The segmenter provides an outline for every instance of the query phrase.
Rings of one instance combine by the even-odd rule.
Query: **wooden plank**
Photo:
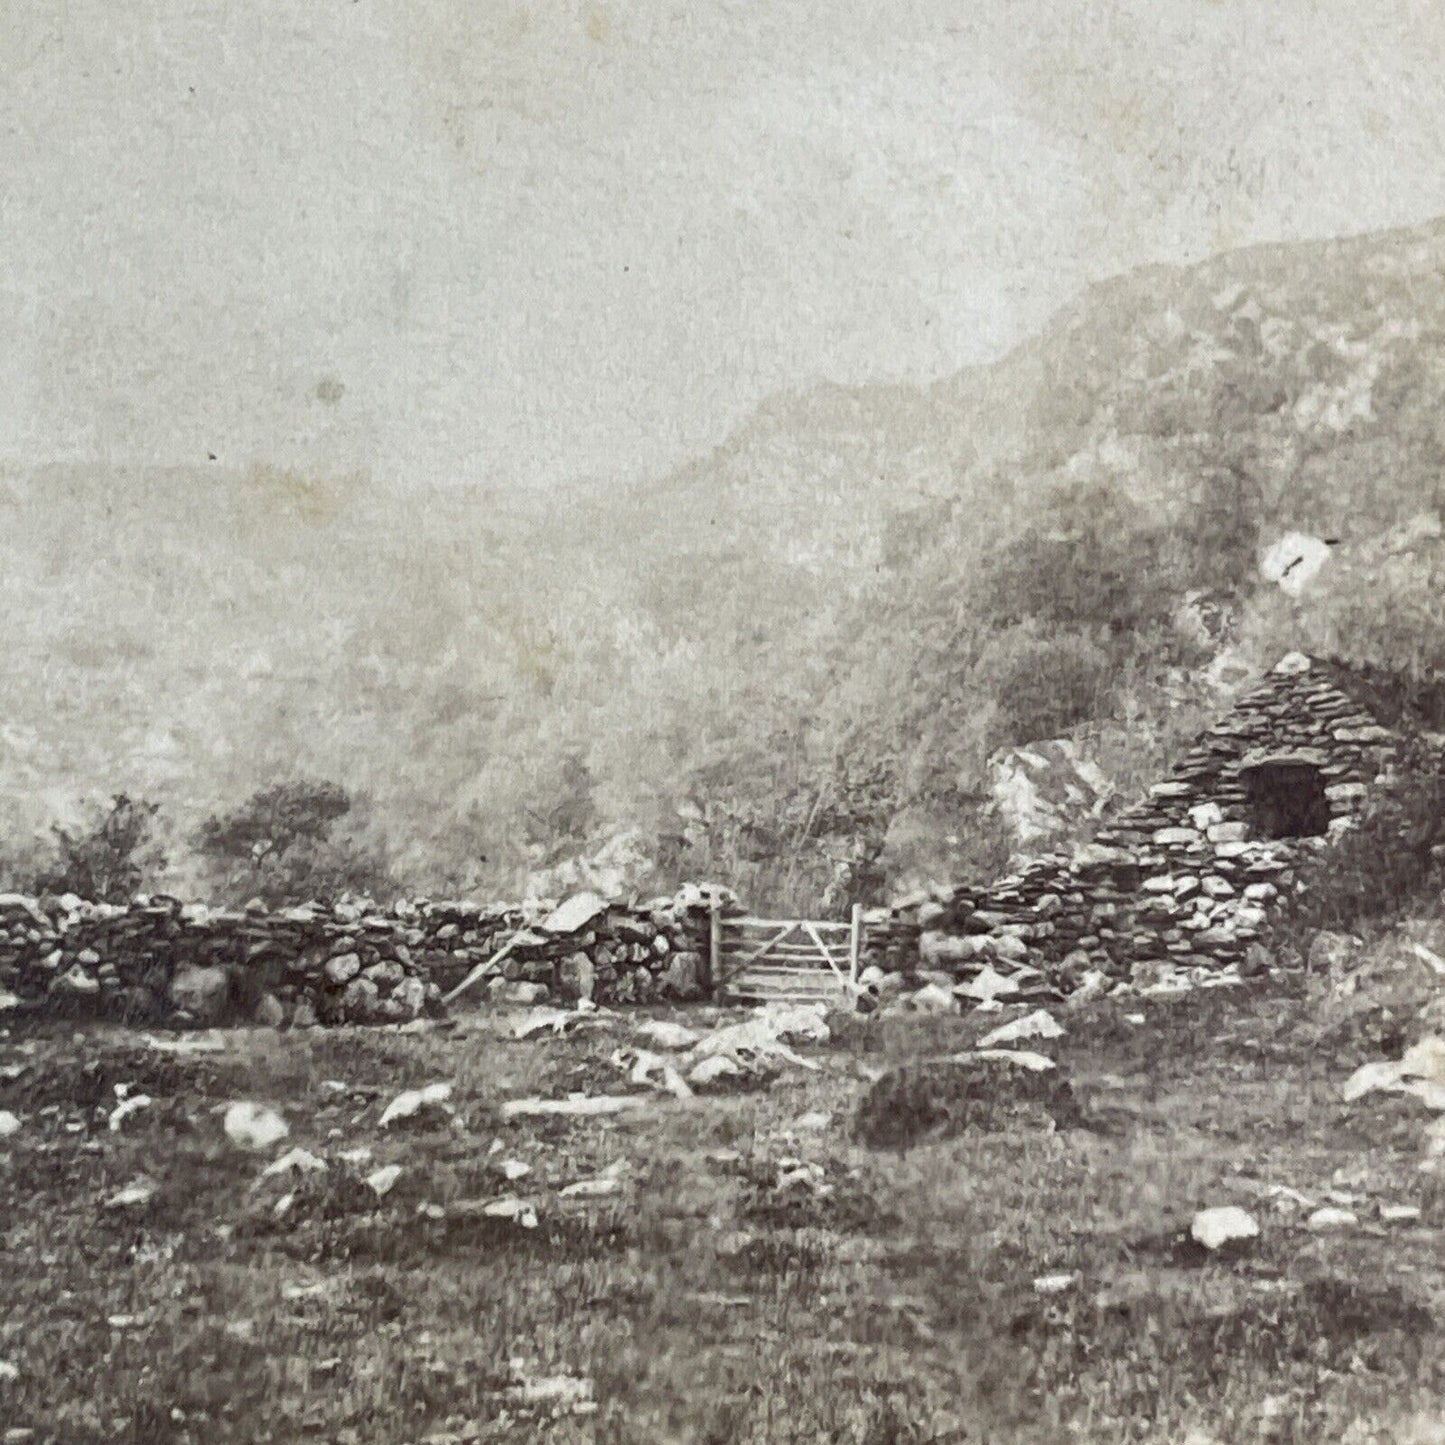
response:
[[[803,929],[810,926],[826,931],[834,931],[845,933],[850,929],[850,923],[833,920],[816,921],[781,919],[765,919],[749,917],[730,917],[725,920],[726,927],[735,928],[775,929],[785,927],[792,929]]]
[[[821,952],[826,959],[828,964],[841,983],[847,983],[847,977],[839,967],[824,941],[813,925],[809,923],[807,928]]]
[[[739,967],[746,967],[747,964],[768,953],[773,946],[789,935],[792,931],[793,926],[789,925],[761,947],[748,954],[742,961]]]
[[[726,998],[791,998],[808,1003],[834,1003],[847,1005],[854,996],[838,982],[815,988],[785,983],[772,983],[762,978],[741,978],[735,983],[728,984],[724,991]]]
[[[768,956],[774,958],[789,958],[806,962],[811,961],[821,964],[826,961],[826,952],[810,945],[806,946],[774,943],[768,950]],[[749,948],[730,948],[725,945],[722,950],[722,958],[726,959],[748,958],[754,956],[756,951]]]
[[[442,1002],[448,1005],[480,980],[497,972],[500,964],[507,958],[518,941],[527,930],[523,928],[515,931],[503,947],[491,956],[475,965],[462,980],[450,992],[443,996]]]

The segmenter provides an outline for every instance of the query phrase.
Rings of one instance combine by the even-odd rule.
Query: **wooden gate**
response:
[[[850,1005],[855,997],[863,941],[862,910],[855,905],[850,922],[725,917],[715,911],[712,919],[711,970],[717,996],[723,1000],[818,1001]]]

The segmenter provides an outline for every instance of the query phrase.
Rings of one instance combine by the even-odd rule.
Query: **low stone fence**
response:
[[[0,896],[0,1007],[144,1021],[212,1024],[249,1019],[278,1026],[403,1022],[443,1009],[443,995],[480,965],[497,958],[495,975],[478,981],[476,991],[526,1001],[551,996],[625,1002],[702,997],[709,989],[706,959],[712,905],[732,902],[726,890],[690,884],[671,897],[620,905],[587,894],[557,904],[506,905],[419,901],[384,910],[361,904],[311,905],[280,910],[223,911],[170,898],[140,898],[125,906],[94,903],[74,897]]]

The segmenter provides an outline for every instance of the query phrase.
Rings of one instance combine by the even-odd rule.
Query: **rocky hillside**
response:
[[[635,825],[652,841],[658,872],[714,873],[758,896],[815,905],[907,875],[985,866],[994,847],[989,760],[1003,747],[1067,736],[1121,789],[1144,781],[1239,677],[1291,646],[1407,666],[1445,663],[1440,515],[1445,495],[1445,222],[1405,232],[1226,254],[1191,270],[1151,269],[1097,286],[1013,355],[927,387],[825,388],[768,405],[714,453],[658,480],[534,497],[425,486],[398,496],[354,480],[248,473],[15,469],[0,477],[0,561],[7,633],[0,741],[0,811],[12,867],[23,871],[47,825],[87,798],[125,789],[163,804],[172,885],[200,887],[187,842],[205,815],[295,773],[334,779],[366,800],[348,825],[412,887],[514,890],[525,873]],[[1309,586],[1286,590],[1259,571],[1264,549],[1290,531],[1335,544]]]

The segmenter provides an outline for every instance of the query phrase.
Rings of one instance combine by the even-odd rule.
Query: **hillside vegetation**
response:
[[[1228,701],[1228,683],[1294,645],[1413,670],[1445,665],[1445,222],[1385,235],[1226,254],[1192,270],[1150,269],[1095,288],[1013,355],[928,387],[827,388],[767,405],[718,450],[667,477],[621,487],[497,495],[428,480],[398,494],[361,480],[199,470],[15,469],[0,476],[0,588],[6,632],[0,740],[0,826],[11,884],[43,868],[51,824],[83,825],[83,808],[119,792],[155,803],[166,866],[152,881],[192,893],[216,886],[196,838],[208,819],[243,808],[256,791],[308,778],[340,786],[356,801],[338,821],[338,844],[400,888],[514,893],[531,871],[635,829],[656,877],[711,873],[762,905],[835,909],[917,879],[1000,865],[1012,842],[989,810],[989,757],[1002,746],[1069,735],[1126,791],[1151,776],[1183,736]],[[1296,599],[1259,575],[1261,550],[1291,529],[1338,541],[1318,579]]]

